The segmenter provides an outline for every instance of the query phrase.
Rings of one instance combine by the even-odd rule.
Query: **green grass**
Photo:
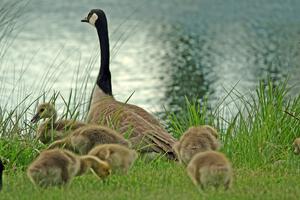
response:
[[[173,113],[169,114],[169,129],[175,136],[179,136],[185,130],[190,126],[202,124],[210,124],[216,127],[222,133],[221,138],[223,145],[222,149],[234,162],[237,166],[254,168],[263,166],[281,160],[289,160],[292,149],[291,145],[296,136],[300,137],[300,121],[284,112],[287,111],[294,113],[300,113],[300,95],[293,97],[289,96],[289,88],[286,81],[276,84],[270,80],[261,82],[254,93],[246,96],[242,94],[233,87],[225,98],[221,100],[221,104],[219,104],[213,108],[209,108],[207,102],[201,103],[194,101],[186,100],[186,108],[178,114]],[[231,101],[231,105],[223,106],[227,101]],[[225,110],[229,110],[230,115],[226,114]]]
[[[271,169],[259,170],[254,170],[243,168],[235,169],[235,179],[232,188],[227,191],[210,189],[202,194],[192,183],[187,176],[183,167],[175,163],[170,163],[162,160],[146,164],[143,161],[139,160],[132,169],[129,174],[125,176],[117,175],[112,176],[104,182],[98,179],[91,174],[75,178],[73,182],[66,188],[51,188],[44,190],[35,188],[30,182],[22,170],[4,176],[4,187],[1,193],[0,199],[81,199],[157,199],[232,199],[276,199],[280,200],[285,199],[298,199],[300,194],[299,185],[300,187],[299,176],[299,169],[287,170],[275,167]]]
[[[167,112],[167,128],[177,139],[190,126],[201,124],[211,124],[219,130],[223,146],[221,151],[225,153],[232,162],[234,170],[234,182],[232,188],[228,191],[219,191],[209,190],[201,193],[192,183],[185,171],[184,167],[176,163],[160,159],[150,162],[139,159],[127,176],[113,175],[103,182],[90,174],[75,178],[67,188],[50,188],[46,190],[36,189],[27,178],[25,171],[28,165],[45,146],[34,139],[34,132],[36,127],[28,123],[19,123],[29,117],[26,113],[29,106],[34,107],[35,103],[31,103],[27,106],[23,106],[24,110],[18,114],[14,110],[2,112],[0,123],[1,132],[0,147],[0,154],[6,161],[6,171],[4,177],[4,186],[0,199],[69,199],[73,198],[88,199],[195,199],[202,197],[206,199],[298,199],[300,192],[300,157],[293,155],[291,145],[293,140],[300,132],[300,121],[286,114],[286,110],[292,113],[300,113],[300,95],[292,97],[288,94],[289,88],[285,82],[275,84],[270,81],[260,83],[255,92],[250,95],[242,95],[233,87],[225,98],[216,106],[212,108],[206,100],[200,102],[187,99],[185,108],[178,113]],[[70,118],[83,119],[85,113],[80,112],[80,106],[71,93],[68,98],[63,99],[64,105],[62,114],[63,118]],[[63,97],[53,94],[53,101]],[[229,109],[231,115],[226,114]]]

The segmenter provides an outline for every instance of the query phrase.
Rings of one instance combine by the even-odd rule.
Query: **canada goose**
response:
[[[5,169],[3,164],[1,159],[0,161],[0,192],[2,189],[3,182],[2,178],[4,169]]]
[[[117,130],[122,134],[127,133],[129,129],[131,132],[129,139],[133,145],[134,148],[142,152],[151,152],[166,153],[169,158],[174,158],[174,153],[172,149],[172,145],[176,141],[161,125],[153,116],[143,109],[137,106],[120,102],[114,99],[112,94],[111,75],[109,68],[109,41],[106,15],[103,10],[98,9],[94,9],[89,12],[88,16],[80,21],[89,23],[95,27],[97,31],[100,44],[101,56],[100,58],[101,62],[100,68],[95,87],[94,87],[92,95],[91,103],[88,115],[88,122],[95,123],[107,126],[111,124],[111,121],[117,121],[113,128]]]
[[[295,154],[300,154],[300,138],[296,138],[293,143],[294,151]]]
[[[181,137],[179,141],[174,143],[173,148],[178,158],[179,162],[187,165],[188,163],[196,153],[205,151],[210,150],[218,150],[220,146],[220,144],[216,137],[217,137],[217,132],[211,127],[206,125],[204,126],[190,127]]]
[[[107,127],[105,127],[97,125],[86,125],[88,126],[81,127],[77,129],[64,138],[60,140],[58,140],[49,145],[48,149],[50,149],[58,147],[63,147],[63,146],[67,149],[72,150],[82,155],[86,154],[94,147],[99,144],[109,144],[113,143],[122,145],[127,147],[131,145],[130,144],[123,136],[119,134],[115,131]]]
[[[86,123],[81,122],[73,120],[57,120],[57,113],[53,104],[51,103],[43,103],[38,106],[37,111],[33,118],[32,118],[31,122],[34,123],[38,122],[41,119],[46,119],[46,121],[40,124],[37,130],[37,137],[41,142],[45,144],[50,142],[51,141],[63,138],[66,135],[71,131],[86,125]]]
[[[46,150],[40,153],[36,160],[31,163],[27,170],[27,174],[32,183],[41,187],[55,186],[59,186],[67,184],[75,176],[79,176],[86,172],[90,167],[100,178],[104,178],[109,175],[111,170],[109,164],[106,162],[101,160],[94,156],[78,156],[71,152],[66,150],[58,149],[51,150]]]
[[[232,168],[230,163],[224,154],[214,151],[207,151],[201,152],[196,154],[189,163],[187,167],[187,172],[190,177],[195,185],[198,186],[200,185],[203,190],[208,186],[213,186],[217,189],[219,186],[223,185],[226,191],[230,187],[232,180]]]
[[[101,144],[103,145],[98,145],[91,150],[88,154],[88,155],[92,155],[97,157],[102,160],[107,161],[111,167],[113,172],[116,171],[120,171],[126,174],[138,156],[137,152],[134,150],[129,149],[126,147],[116,144]]]

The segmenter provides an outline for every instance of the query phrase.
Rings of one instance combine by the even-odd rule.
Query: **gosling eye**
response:
[[[40,113],[44,112],[44,110],[46,109],[42,108],[40,109]]]

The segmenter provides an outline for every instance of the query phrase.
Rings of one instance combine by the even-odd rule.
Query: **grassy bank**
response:
[[[223,146],[222,150],[232,161],[235,173],[233,187],[228,191],[206,191],[205,194],[199,192],[192,184],[187,176],[184,168],[178,164],[161,159],[155,160],[149,163],[140,158],[127,176],[114,175],[104,182],[98,180],[92,174],[76,178],[68,188],[53,188],[46,190],[36,190],[26,177],[25,170],[27,166],[44,146],[34,139],[34,127],[29,123],[25,123],[30,117],[27,110],[32,110],[36,103],[31,103],[21,109],[17,108],[11,111],[1,109],[0,118],[1,137],[0,142],[0,154],[7,161],[4,179],[4,186],[0,199],[68,199],[81,197],[83,199],[138,199],[196,199],[200,196],[206,199],[298,199],[300,193],[299,186],[300,158],[292,154],[291,142],[300,132],[300,121],[286,114],[285,110],[291,113],[300,113],[300,95],[291,97],[286,82],[276,84],[269,81],[260,83],[255,92],[244,96],[233,88],[228,93],[216,106],[212,107],[205,100],[201,101],[186,100],[185,108],[178,113],[167,112],[166,127],[177,139],[187,127],[200,124],[212,124],[219,130]],[[61,113],[64,118],[84,118],[84,113],[79,113],[80,107],[71,94],[68,98],[64,99],[65,105]]]
[[[281,161],[292,162],[296,158],[291,154],[292,150],[291,145],[296,136],[300,137],[300,122],[297,118],[297,113],[300,113],[300,95],[290,96],[290,89],[286,81],[279,83],[274,83],[270,80],[260,82],[256,90],[246,95],[243,95],[233,87],[219,104],[212,108],[209,107],[207,102],[197,103],[187,100],[186,109],[176,115],[171,114],[169,118],[171,123],[170,130],[174,135],[178,136],[190,126],[200,124],[210,124],[218,128],[221,133],[221,139],[223,143],[223,151],[232,159],[237,166],[254,168],[261,167]],[[287,115],[287,112],[296,116]]]
[[[239,168],[235,168],[235,180],[231,189],[225,192],[222,190],[217,191],[211,190],[201,193],[197,190],[186,175],[185,170],[180,166],[175,163],[170,163],[163,161],[157,161],[149,164],[148,165],[139,160],[127,176],[112,176],[105,182],[99,181],[91,174],[75,178],[68,188],[52,188],[45,190],[37,190],[29,181],[23,172],[19,172],[7,175],[3,178],[6,185],[1,193],[0,199],[63,199],[158,199],[228,199],[232,200],[249,199],[268,199],[273,200],[294,199],[298,199],[300,194],[299,185],[299,170],[295,169],[287,170],[270,169],[266,170]]]

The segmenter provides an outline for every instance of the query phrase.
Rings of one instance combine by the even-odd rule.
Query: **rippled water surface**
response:
[[[260,80],[269,76],[276,81],[281,80],[290,75],[290,84],[296,84],[295,91],[299,93],[299,80],[300,70],[299,66],[300,30],[300,0],[202,0],[169,0],[163,1],[155,0],[31,0],[17,25],[16,30],[10,37],[14,39],[7,52],[1,68],[1,86],[2,102],[12,102],[29,94],[36,96],[41,93],[41,88],[47,89],[54,89],[64,94],[85,82],[85,78],[89,75],[86,96],[90,93],[99,69],[99,55],[98,40],[94,27],[79,22],[85,16],[91,8],[101,8],[106,11],[109,22],[111,56],[111,68],[113,83],[113,91],[117,99],[124,100],[135,90],[130,102],[144,107],[153,112],[162,110],[162,106],[173,109],[177,109],[183,105],[185,95],[202,97],[207,94],[212,102],[217,100],[227,92],[223,88],[229,89],[238,82],[237,88],[243,93],[253,90]]]

